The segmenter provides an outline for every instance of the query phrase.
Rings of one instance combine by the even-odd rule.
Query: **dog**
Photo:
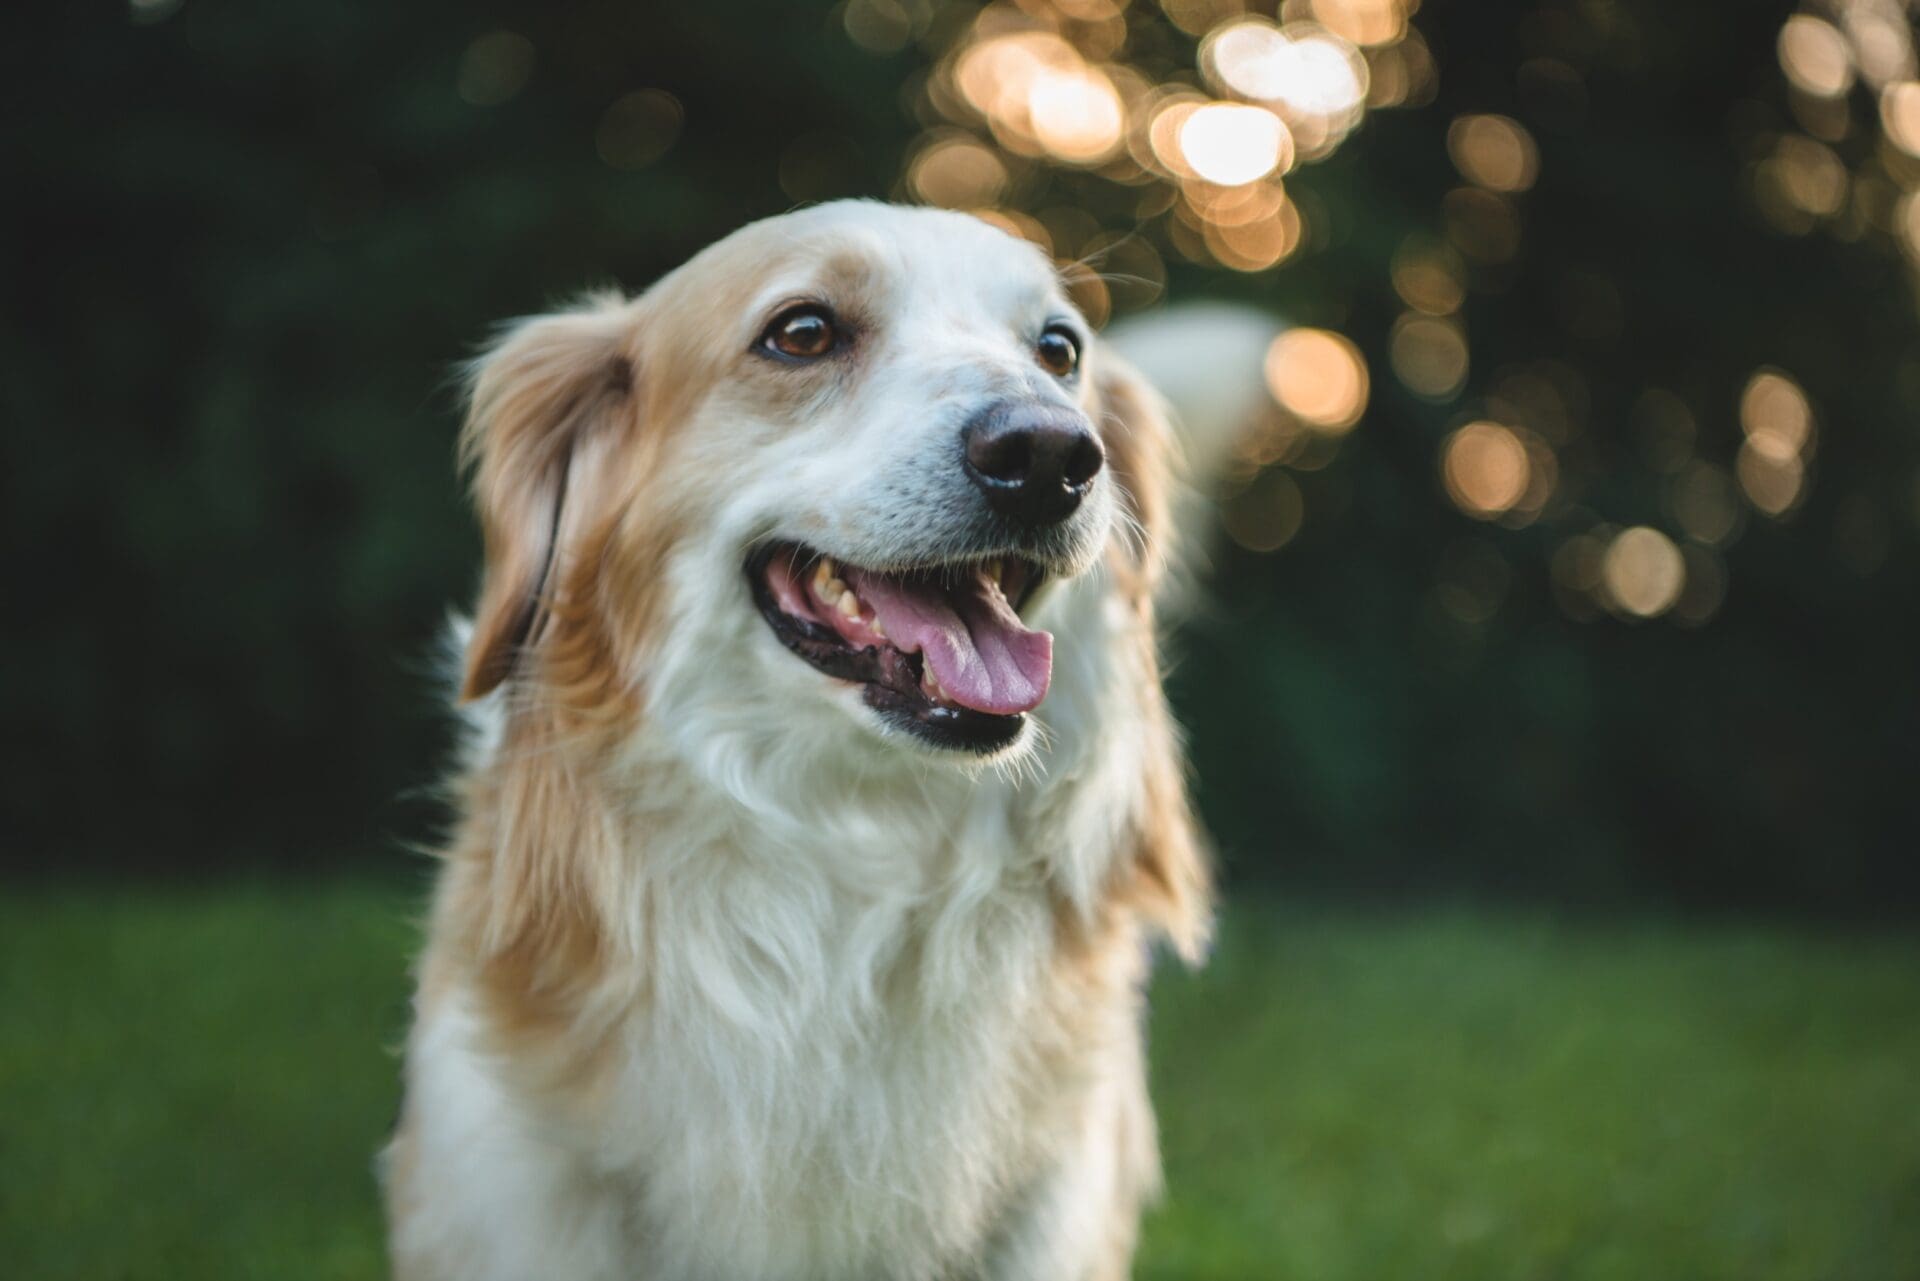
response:
[[[515,326],[474,365],[462,446],[485,539],[484,583],[461,644],[460,695],[470,723],[417,979],[401,1118],[383,1158],[392,1269],[400,1280],[1103,1281],[1128,1276],[1141,1212],[1159,1182],[1143,1055],[1143,985],[1155,941],[1197,961],[1208,937],[1211,885],[1156,658],[1156,597],[1169,579],[1177,447],[1163,402],[1075,311],[1048,256],[982,219],[949,211],[841,201],[761,221],[724,238],[633,299],[608,294]]]

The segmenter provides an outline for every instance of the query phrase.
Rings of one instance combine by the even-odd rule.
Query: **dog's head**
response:
[[[610,298],[517,326],[477,366],[465,443],[487,540],[486,579],[467,655],[464,694],[475,698],[506,682],[588,717],[644,707],[649,715],[806,727],[965,758],[1013,749],[1050,689],[1053,640],[1035,618],[1062,583],[1085,574],[1151,519],[1161,427],[1143,388],[1104,355],[1041,252],[972,216],[843,202],[756,223],[712,246],[633,301]]]

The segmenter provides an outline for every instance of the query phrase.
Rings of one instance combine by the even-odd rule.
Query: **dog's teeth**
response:
[[[861,608],[857,595],[843,586],[841,594],[837,598],[836,607],[843,615],[851,619],[859,616]]]
[[[831,558],[823,557],[817,564],[812,577],[812,586],[815,593],[821,600],[830,606],[837,604],[849,591],[847,584],[835,573],[836,567]]]
[[[883,641],[889,639],[880,618],[876,615],[869,626],[875,637]]]
[[[1001,559],[996,558],[988,561],[984,568],[985,577],[990,582],[997,584],[1002,581],[1003,573],[1003,563]]]

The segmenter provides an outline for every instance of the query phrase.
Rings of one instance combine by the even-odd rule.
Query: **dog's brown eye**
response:
[[[1036,348],[1036,354],[1041,365],[1057,377],[1065,378],[1074,373],[1079,362],[1080,352],[1078,342],[1072,333],[1064,328],[1056,326],[1043,331]]]
[[[840,335],[831,313],[824,307],[813,303],[792,308],[776,317],[762,338],[762,346],[783,357],[798,360],[811,360],[827,355],[839,345]]]

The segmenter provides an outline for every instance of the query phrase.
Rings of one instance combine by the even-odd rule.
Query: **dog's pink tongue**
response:
[[[1042,703],[1050,684],[1053,639],[1049,633],[1026,628],[998,588],[976,577],[950,587],[919,576],[908,578],[851,570],[852,584],[861,599],[872,607],[892,644],[907,652],[918,650],[951,700],[976,711],[1004,715],[1028,711]]]

